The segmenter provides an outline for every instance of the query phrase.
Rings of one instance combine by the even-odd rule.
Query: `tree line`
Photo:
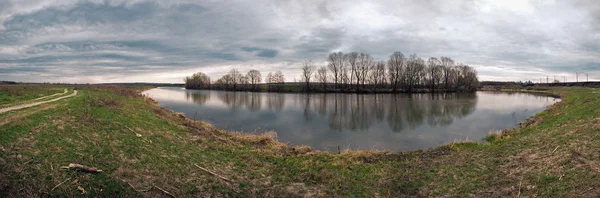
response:
[[[452,58],[446,57],[423,59],[414,54],[407,56],[400,52],[395,52],[385,61],[375,61],[371,54],[354,52],[349,53],[335,52],[328,55],[326,65],[318,66],[311,60],[307,60],[302,63],[300,81],[297,83],[286,85],[284,74],[280,71],[267,74],[264,85],[260,71],[252,69],[245,76],[237,69],[233,69],[213,83],[206,74],[199,72],[185,78],[185,87],[189,89],[210,89],[240,91],[293,91],[316,92],[459,92],[471,92],[476,90],[479,84],[476,71],[473,67],[455,62]]]

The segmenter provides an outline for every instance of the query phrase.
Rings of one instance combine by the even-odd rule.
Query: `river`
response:
[[[191,119],[202,120],[224,129],[249,133],[277,132],[278,140],[293,145],[307,145],[320,150],[337,151],[338,146],[342,149],[382,150],[401,151],[424,149],[453,142],[467,140],[481,142],[490,131],[517,127],[518,123],[561,100],[546,96],[523,93],[491,92],[418,94],[352,94],[330,93],[324,94],[233,92],[201,90],[188,90],[181,88],[156,88],[143,92],[158,102],[161,106],[184,114]]]

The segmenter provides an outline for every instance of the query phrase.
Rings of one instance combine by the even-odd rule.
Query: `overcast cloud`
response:
[[[479,72],[480,80],[538,80],[547,76],[566,76],[570,81],[575,79],[575,72],[589,73],[590,79],[600,80],[600,3],[596,0],[513,0],[482,1],[476,0],[429,0],[351,1],[347,0],[307,1],[258,0],[246,1],[226,0],[204,1],[100,0],[96,1],[70,0],[0,0],[0,80],[39,82],[97,83],[106,82],[168,82],[181,83],[183,77],[197,71],[203,71],[215,79],[234,67],[244,72],[256,68],[265,73],[282,69],[289,82],[300,73],[299,63],[309,58],[323,65],[328,53],[336,51],[355,51],[371,53],[376,59],[385,60],[394,50],[409,54],[415,53],[423,58],[449,56],[459,62],[474,66]]]

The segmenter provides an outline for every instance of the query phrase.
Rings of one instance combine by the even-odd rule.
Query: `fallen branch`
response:
[[[554,153],[559,147],[558,145],[551,153]]]
[[[50,190],[50,192],[54,190],[54,189],[58,187],[69,180],[71,179],[69,178],[67,179],[55,186]]]
[[[520,198],[521,192],[521,188],[522,180],[521,182],[520,180],[518,189],[518,193],[517,197]]]
[[[589,191],[593,189],[594,188],[590,188],[580,193],[580,195],[582,195]]]
[[[85,165],[75,164],[72,163],[67,166],[62,166],[61,169],[73,169],[77,171],[80,171],[92,173],[98,173],[103,172],[102,170],[95,168],[84,166]]]
[[[226,182],[231,183],[232,183],[232,181],[224,177],[210,171],[204,168],[199,166],[196,164],[194,164],[196,167],[208,173],[221,179]]]
[[[139,192],[146,192],[152,189],[152,187],[148,188],[150,189],[144,190],[139,190],[135,188],[132,184],[123,179],[120,180],[128,184],[134,191]]]
[[[153,187],[161,191],[165,194],[171,197],[175,198],[175,196],[170,193],[169,192],[158,187],[154,185],[153,186]]]

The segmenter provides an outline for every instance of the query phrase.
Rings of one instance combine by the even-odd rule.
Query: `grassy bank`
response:
[[[37,98],[46,97],[48,98],[55,94],[59,94],[63,93],[65,88],[56,86],[46,85],[0,85],[0,108],[2,108],[10,105],[21,104],[26,101],[33,100]]]
[[[202,122],[192,121],[180,115],[161,108],[153,100],[137,95],[140,90],[109,86],[79,87],[79,94],[72,98],[0,115],[0,196],[81,196],[84,188],[86,196],[159,196],[167,191],[178,197],[216,196],[221,197],[291,197],[314,196],[326,197],[337,196],[364,197],[443,196],[574,196],[591,197],[600,195],[600,90],[586,88],[553,88],[545,91],[562,96],[562,101],[531,118],[519,128],[491,134],[490,144],[462,143],[441,146],[430,150],[398,153],[384,152],[349,151],[338,154],[314,151],[306,147],[293,147],[276,142],[274,132],[258,136],[222,131]],[[102,169],[103,173],[86,173],[60,169],[70,163],[75,163]],[[219,176],[205,172],[201,167]]]

